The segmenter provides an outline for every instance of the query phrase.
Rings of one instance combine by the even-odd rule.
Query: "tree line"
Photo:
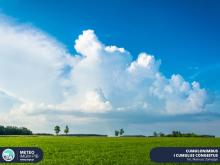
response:
[[[122,128],[118,130],[115,130],[115,136],[123,136],[123,135],[125,132],[123,128]],[[57,125],[54,127],[55,134],[58,136],[61,131],[61,127]],[[68,125],[66,125],[63,131],[66,135],[69,133],[69,129]],[[86,134],[89,135],[93,135],[91,134]]]
[[[153,133],[153,137],[216,137],[212,135],[200,135],[193,133],[183,133],[179,131],[172,131],[172,133],[170,134],[165,134],[161,132],[158,133],[156,132]]]
[[[0,135],[33,135],[32,131],[25,127],[8,126],[4,127],[5,126],[0,125]],[[183,133],[179,131],[173,131],[169,134],[165,134],[161,132],[157,132],[155,131],[151,137],[216,137],[212,135],[200,135],[193,133]],[[115,136],[123,136],[125,132],[123,128],[122,128],[118,130],[115,130]],[[54,127],[55,134],[58,136],[61,131],[61,127],[57,125],[57,126]],[[66,125],[63,131],[66,136],[69,132],[70,131],[68,125]],[[41,135],[51,135],[53,134],[48,134],[44,133],[46,134],[38,134]],[[88,135],[90,135],[89,133]]]
[[[3,127],[5,126],[0,125],[0,135],[31,135],[33,134],[32,131],[24,127],[9,126]]]

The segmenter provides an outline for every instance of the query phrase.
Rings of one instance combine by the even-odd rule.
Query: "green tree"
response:
[[[0,135],[5,135],[5,130],[4,126],[1,126],[0,124]]]
[[[5,127],[0,125],[0,135],[32,135],[32,131],[31,131],[28,129],[24,127],[7,126]]]
[[[69,132],[69,128],[66,124],[65,130],[64,128],[64,133],[67,135]]]
[[[61,131],[59,126],[55,126],[54,130],[56,134],[57,135],[58,135],[60,131]]]
[[[154,131],[153,134],[154,137],[157,137],[158,135],[156,131]]]
[[[160,132],[159,135],[160,137],[164,137],[166,135],[164,133]]]
[[[172,135],[175,137],[181,137],[182,135],[183,134],[179,131],[172,131]]]
[[[124,131],[122,127],[119,132],[119,133],[121,137],[124,133]]]
[[[119,135],[119,131],[117,130],[115,130],[115,136],[118,136]]]

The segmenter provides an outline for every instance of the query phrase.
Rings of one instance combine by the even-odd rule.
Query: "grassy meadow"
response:
[[[133,138],[97,137],[81,137],[49,136],[10,136],[4,137],[3,135],[0,139],[0,146],[9,147],[15,147],[19,146],[28,147],[39,147],[43,150],[44,154],[44,159],[36,164],[43,165],[109,165],[139,165],[170,164],[172,163],[155,163],[150,161],[149,155],[151,148],[155,147],[170,146],[177,146],[182,147],[186,146],[197,147],[195,146],[202,147],[211,146],[220,147],[220,138],[175,138],[171,137],[157,138]],[[192,163],[182,163],[185,165]],[[213,165],[219,163],[210,163]],[[198,165],[201,163],[195,163],[194,164]],[[175,163],[179,165],[181,163]],[[202,163],[203,165],[206,163]]]

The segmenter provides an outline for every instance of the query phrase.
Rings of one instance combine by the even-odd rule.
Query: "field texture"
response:
[[[19,136],[21,137],[0,137],[0,146],[11,146],[36,147],[40,147],[44,152],[44,158],[41,162],[36,164],[43,165],[108,165],[137,165],[166,164],[164,163],[155,163],[150,161],[149,154],[150,150],[154,147],[169,146],[183,146],[202,147],[211,146],[220,147],[220,138],[105,138],[83,137],[79,138],[75,137],[58,137],[54,136],[50,137],[45,136],[29,137],[23,136],[25,137]],[[183,163],[183,165],[191,164],[189,163]],[[194,164],[199,165],[199,162]],[[213,165],[216,163],[210,163]],[[181,163],[176,163],[179,165]]]

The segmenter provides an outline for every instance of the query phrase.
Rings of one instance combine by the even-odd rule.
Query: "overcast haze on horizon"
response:
[[[92,1],[44,0],[0,0],[0,125],[8,125],[25,126],[36,132],[52,132],[55,125],[65,126],[69,125],[71,133],[96,133],[113,135],[115,129],[124,128],[126,134],[135,134],[152,135],[154,131],[168,133],[174,130],[179,130],[183,132],[194,132],[200,134],[208,134],[220,136],[220,30],[220,2],[216,0],[193,0],[179,1],[171,0],[165,1],[159,0],[153,1],[136,0],[104,1],[98,0]]]

